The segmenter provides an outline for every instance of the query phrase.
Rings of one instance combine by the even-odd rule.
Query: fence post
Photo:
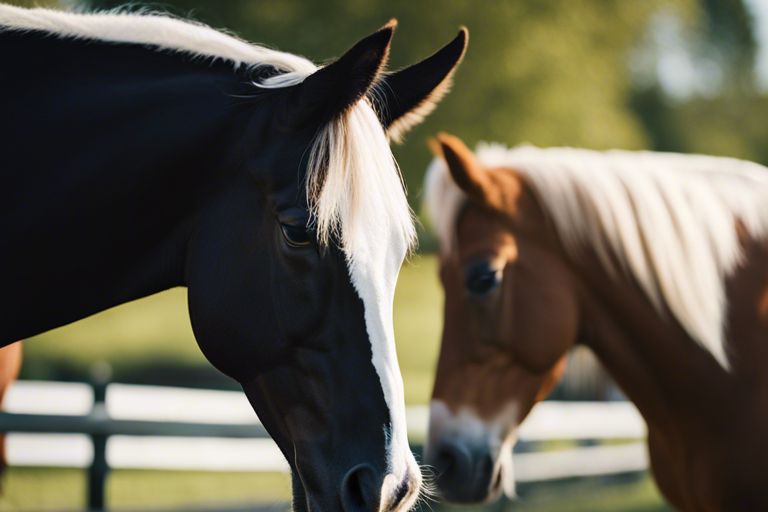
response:
[[[106,511],[106,480],[110,469],[106,457],[106,448],[108,436],[104,434],[92,434],[91,439],[93,447],[93,460],[91,465],[88,469],[88,510],[95,511]],[[111,368],[109,364],[103,361],[93,365],[91,369],[91,383],[94,399],[92,415],[95,419],[107,418],[106,399],[106,390],[111,374]]]

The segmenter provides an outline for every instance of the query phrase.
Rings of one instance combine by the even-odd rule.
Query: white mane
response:
[[[356,106],[321,130],[313,146],[307,178],[312,208],[322,243],[327,243],[331,234],[339,235],[348,258],[354,262],[359,237],[353,234],[368,230],[394,229],[406,247],[411,247],[415,240],[415,229],[397,168],[383,129],[367,100],[361,100]],[[144,45],[161,51],[182,52],[201,59],[226,60],[236,66],[271,66],[283,72],[254,85],[261,87],[276,88],[296,85],[319,68],[303,57],[252,44],[204,25],[163,15],[112,11],[101,13],[79,14],[47,9],[26,9],[0,4],[0,30],[41,31],[60,37]]]
[[[164,15],[147,15],[121,10],[79,14],[49,9],[27,9],[0,4],[0,28],[28,31],[43,31],[60,37],[95,40],[151,46],[161,50],[186,53],[196,57],[229,60],[236,66],[243,64],[254,64],[271,66],[288,73],[294,72],[305,76],[318,69],[312,62],[302,57],[251,44],[234,36],[223,33],[205,25]]]
[[[727,158],[667,153],[616,151],[602,152],[568,148],[541,149],[527,145],[511,149],[496,144],[479,144],[477,157],[485,166],[510,168],[520,173],[529,184],[548,214],[566,247],[574,253],[586,245],[595,249],[602,263],[610,273],[625,272],[636,280],[659,311],[669,310],[694,340],[711,353],[724,368],[729,367],[725,342],[726,298],[724,281],[739,265],[742,255],[736,228],[737,221],[742,223],[751,236],[760,238],[768,235],[768,169],[755,163]],[[427,173],[426,207],[445,251],[452,249],[457,217],[466,197],[453,182],[443,161],[435,159]],[[616,260],[621,268],[613,268]]]

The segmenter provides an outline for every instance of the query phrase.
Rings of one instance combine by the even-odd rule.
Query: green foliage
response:
[[[729,77],[726,83],[732,88],[740,88],[749,91],[754,84],[754,67],[756,51],[756,39],[754,34],[752,18],[743,0],[702,0],[702,9],[704,16],[703,33],[700,50],[714,58],[722,69],[725,75]]]
[[[768,116],[768,95],[755,92],[743,94],[724,94],[714,97],[693,97],[681,102],[671,101],[657,86],[635,91],[632,104],[651,135],[651,146],[656,150],[707,154],[734,157],[768,164],[768,126],[764,121]]]
[[[768,125],[765,120],[768,119],[768,95],[747,95],[723,96],[712,98],[698,98],[690,100],[674,109],[671,117],[678,134],[679,145],[675,150],[729,156],[756,161],[768,165]]]

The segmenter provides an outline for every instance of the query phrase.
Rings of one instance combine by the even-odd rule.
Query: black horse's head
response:
[[[254,408],[293,469],[294,506],[298,510],[408,510],[417,497],[422,477],[407,444],[402,383],[395,351],[392,318],[393,294],[398,271],[415,235],[411,216],[386,133],[406,128],[438,100],[466,47],[465,31],[440,51],[418,64],[392,74],[383,73],[394,22],[361,41],[335,62],[303,77],[294,73],[272,76],[255,85],[253,98],[241,101],[249,126],[243,145],[243,169],[234,181],[225,179],[201,214],[189,250],[186,270],[192,323],[203,352],[216,367],[239,381]]]

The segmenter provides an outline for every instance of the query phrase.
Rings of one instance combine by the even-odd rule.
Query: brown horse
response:
[[[438,470],[438,488],[448,500],[467,502],[493,499],[504,485],[513,493],[510,450],[517,427],[536,402],[547,396],[563,370],[565,353],[577,342],[590,347],[641,412],[648,425],[651,465],[658,487],[676,509],[695,511],[768,510],[768,244],[768,170],[756,164],[724,158],[643,152],[604,152],[559,148],[481,146],[476,155],[454,136],[441,135],[427,181],[427,205],[441,242],[441,278],[445,291],[445,324],[432,405],[426,461]]]
[[[17,342],[10,345],[0,348],[0,405],[1,407],[6,393],[11,384],[17,377],[21,366],[22,358],[22,342]],[[4,434],[0,433],[0,475],[4,471],[7,466],[7,461],[5,449],[5,438]]]

